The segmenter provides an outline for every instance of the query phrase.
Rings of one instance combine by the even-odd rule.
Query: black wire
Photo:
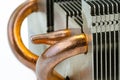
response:
[[[47,29],[48,27],[47,32],[51,32],[54,31],[54,0],[46,0],[46,5],[47,3],[46,7],[47,9],[46,13],[47,11]]]
[[[67,75],[65,79],[66,80],[70,80],[70,79]]]

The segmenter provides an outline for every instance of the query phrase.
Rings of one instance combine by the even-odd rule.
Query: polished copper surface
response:
[[[80,34],[81,32],[80,28],[68,28],[70,29],[57,30],[58,31],[48,33],[35,35],[32,36],[31,39],[34,44],[45,44],[52,45],[61,40],[74,35],[76,34]]]
[[[43,11],[44,11],[43,8],[44,10],[42,3],[42,2],[35,0],[31,0],[33,1],[27,1],[18,7],[13,13],[9,21],[8,26],[8,37],[11,47],[15,54],[18,59],[24,64],[30,68],[34,70],[35,69],[35,65],[38,58],[39,57],[26,48],[22,41],[21,35],[20,31],[21,33],[21,25],[24,19],[30,14],[34,12]],[[62,30],[58,33],[66,36],[63,36],[64,38],[69,36],[70,34],[69,32],[71,31],[67,30],[62,31]],[[42,39],[42,42],[41,43],[47,44],[48,43],[44,43],[46,41],[51,43],[51,39]],[[55,41],[57,38],[57,40],[62,38],[60,34],[59,36],[57,31],[57,35],[55,37]],[[51,36],[55,34],[46,34]],[[56,42],[52,43],[53,44]],[[39,3],[39,7],[38,5]]]
[[[31,1],[27,1],[18,7],[14,12],[11,17],[9,21],[8,28],[8,37],[10,45],[14,53],[19,60],[25,65],[33,70],[37,69],[36,70],[38,80],[63,80],[64,78],[59,74],[55,71],[54,72],[54,67],[61,62],[66,59],[70,57],[74,56],[78,54],[82,54],[87,52],[88,48],[87,39],[85,35],[85,34],[80,32],[82,34],[76,35],[72,35],[77,32],[74,29],[72,33],[72,29],[58,31],[51,33],[39,35],[36,36],[38,37],[33,37],[32,39],[34,43],[38,44],[39,43],[50,44],[51,46],[39,57],[39,61],[38,58],[38,56],[33,53],[28,49],[25,46],[22,41],[20,30],[21,30],[21,25],[24,19],[30,14],[34,12],[43,11],[44,11],[44,9],[41,0],[37,1],[38,0],[29,0]],[[39,3],[39,7],[38,5]],[[38,63],[37,61],[38,59]],[[78,32],[80,31],[77,31]],[[43,37],[40,37],[41,36]]]
[[[54,70],[55,66],[64,60],[68,58],[79,54],[83,54],[87,52],[88,48],[87,39],[85,35],[86,34],[79,34],[81,35],[76,35],[62,40],[52,46],[45,51],[38,60],[38,61],[36,65],[36,71],[38,79],[39,80],[63,80],[65,79],[58,74],[54,74]]]
[[[8,26],[8,37],[10,44],[10,45],[16,56],[21,62],[30,68],[34,70],[35,70],[36,60],[37,62],[38,56],[34,54],[29,50],[26,48],[22,41],[20,32],[21,28],[21,25],[24,19],[30,14],[34,12],[41,11],[44,11],[41,9],[40,11],[39,7],[40,6],[42,7],[42,5],[41,5],[39,0],[39,2],[36,0],[29,0],[31,1],[27,1],[25,2],[16,9],[13,13],[9,21]],[[39,3],[39,6],[38,5]]]
[[[56,43],[56,42],[61,40],[62,39],[70,36],[71,34],[70,30],[69,29],[67,30],[61,30],[57,31],[44,34],[39,34],[31,37],[32,42],[35,44],[45,44],[52,45]]]

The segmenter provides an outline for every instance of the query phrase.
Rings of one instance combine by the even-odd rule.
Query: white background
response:
[[[7,34],[7,27],[8,21],[10,16],[17,6],[21,4],[21,3],[25,1],[26,0],[0,0],[0,80],[36,80],[36,77],[34,72],[29,69],[19,62],[13,54],[13,53],[10,48],[8,43]],[[25,23],[27,23],[26,21]]]

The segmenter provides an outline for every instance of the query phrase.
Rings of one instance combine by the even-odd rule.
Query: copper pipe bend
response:
[[[35,70],[36,60],[37,62],[38,56],[36,55],[26,48],[22,41],[20,31],[21,33],[21,25],[24,19],[30,14],[34,12],[43,11],[44,13],[44,6],[46,5],[42,5],[45,3],[41,1],[43,0],[29,0],[31,1],[27,1],[20,5],[13,13],[10,18],[8,25],[8,37],[10,45],[14,53],[19,60],[25,65],[33,70]],[[62,39],[67,37],[70,36],[70,30],[60,30],[62,31],[57,31],[52,33],[52,35],[50,32],[49,36],[51,36],[55,35],[56,33],[57,37],[56,35],[55,37],[51,39],[51,37],[49,39],[48,36],[46,41],[46,38],[42,39],[41,42],[42,40],[41,44],[47,44],[51,45],[55,43],[61,39],[62,37]],[[44,34],[43,35],[44,37]]]
[[[38,8],[44,6],[40,4],[42,4],[39,0],[39,2],[36,0],[29,0],[31,1],[27,1],[25,2],[21,5],[15,10],[10,18],[8,25],[8,37],[10,45],[12,49],[15,54],[16,57],[25,65],[33,70],[35,70],[36,60],[37,62],[38,56],[34,54],[29,50],[26,48],[22,41],[20,32],[21,28],[21,25],[24,19],[30,14],[34,12],[40,11],[44,11],[41,9],[41,10]],[[39,7],[38,5],[39,3]]]
[[[26,48],[22,41],[20,31],[21,33],[21,25],[24,19],[30,14],[34,12],[43,11],[45,11],[38,7],[43,7],[42,2],[35,0],[29,0],[31,1],[27,1],[18,7],[14,12],[11,17],[9,21],[8,28],[8,37],[10,45],[17,58],[25,65],[33,70],[37,69],[36,70],[38,76],[38,80],[63,80],[64,78],[54,71],[54,67],[63,60],[78,54],[87,52],[87,43],[86,36],[84,34],[78,35],[71,37],[61,40],[53,45],[44,52],[39,59],[39,61],[38,58],[39,57]],[[36,61],[37,63],[36,65]],[[37,67],[35,66],[37,65]],[[38,5],[39,3],[39,6]],[[38,60],[38,63],[37,61]]]
[[[64,80],[63,76],[62,78],[61,75],[54,73],[54,70],[55,66],[64,60],[68,58],[79,54],[83,54],[87,52],[88,48],[87,38],[86,38],[85,34],[81,34],[79,35],[73,36],[62,40],[57,43],[53,45],[44,52],[38,60],[36,66],[36,71],[38,79],[39,80]]]

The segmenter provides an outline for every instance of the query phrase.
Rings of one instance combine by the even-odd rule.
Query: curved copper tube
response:
[[[62,61],[70,57],[80,54],[86,53],[88,49],[87,39],[85,35],[86,34],[82,34],[78,35],[64,39],[57,43],[52,46],[45,51],[38,60],[36,66],[36,71],[38,79],[39,80],[64,80],[64,78],[57,74],[54,74],[54,67]]]
[[[34,12],[41,11],[43,11],[42,8],[38,8],[41,7],[43,7],[42,2],[35,0],[29,0],[31,1],[27,1],[25,2],[21,5],[15,10],[10,18],[8,25],[8,37],[10,45],[16,56],[23,64],[32,69],[35,70],[36,60],[37,62],[38,56],[34,54],[26,48],[22,41],[20,33],[21,25],[24,19],[25,18],[30,14]],[[39,3],[39,6],[38,5]]]
[[[8,24],[8,37],[10,45],[17,58],[25,65],[30,68],[34,70],[35,70],[36,60],[37,62],[38,56],[36,55],[26,48],[22,41],[20,31],[21,33],[20,29],[21,31],[21,25],[24,19],[30,14],[34,12],[43,11],[44,11],[44,7],[42,6],[44,6],[42,0],[40,3],[40,0],[39,1],[35,0],[29,0],[31,1],[27,1],[25,2],[16,9],[11,16]],[[65,30],[61,32],[64,34],[61,34],[65,36],[64,38],[68,36],[70,35],[69,32],[70,31]],[[51,42],[50,39],[44,39],[41,41],[43,41],[42,43],[46,44],[48,43],[44,43],[44,41]],[[59,38],[59,39],[64,37],[59,36],[61,35],[56,35],[55,37]],[[60,34],[62,33],[60,32],[59,32]],[[52,36],[51,33],[50,36]]]
[[[53,70],[56,65],[65,59],[71,57],[80,53],[88,52],[87,51],[87,43],[86,36],[83,34],[79,35],[78,35],[62,40],[46,50],[41,56],[37,64],[37,69],[36,69],[38,77],[39,80],[63,80],[63,77],[61,76]],[[21,25],[25,17],[26,17],[30,14],[34,12],[40,11],[44,11],[44,8],[39,8],[42,7],[43,7],[42,2],[35,0],[29,0],[31,1],[27,1],[18,7],[14,12],[11,17],[9,21],[8,28],[8,37],[10,45],[16,56],[22,63],[33,70],[35,70],[36,62],[38,60],[38,56],[36,55],[26,48],[22,41],[20,33],[21,27]],[[39,3],[39,7],[38,5]]]
[[[32,42],[35,44],[45,44],[52,45],[61,40],[74,35],[79,34],[81,33],[81,29],[79,28],[68,28],[70,29],[57,30],[58,31],[48,33],[35,35],[31,37]]]

